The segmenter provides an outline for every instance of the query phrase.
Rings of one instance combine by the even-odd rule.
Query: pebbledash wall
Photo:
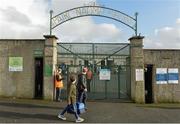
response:
[[[45,40],[33,39],[1,39],[0,42],[0,96],[9,97],[31,98],[33,98],[34,94],[35,80],[35,71],[34,67],[35,60],[35,52],[36,50],[40,50],[42,51],[44,50],[44,46]],[[10,71],[9,68],[9,59],[12,57],[20,57],[23,59],[22,62],[22,71]]]
[[[44,39],[0,39],[0,96],[3,97],[31,98],[35,98],[35,58],[43,58],[43,86],[42,90],[43,94],[42,98],[46,100],[54,100],[54,76],[55,66],[57,63],[57,37],[50,35],[46,35]],[[161,84],[157,83],[157,69],[161,69],[160,70],[172,68],[176,70],[180,70],[180,50],[143,49],[143,38],[145,37],[140,36],[136,36],[129,39],[130,43],[130,50],[131,62],[130,60],[131,68],[131,76],[130,74],[131,82],[131,99],[137,103],[145,103],[146,92],[145,89],[145,83],[144,73],[144,69],[146,72],[146,65],[152,65],[152,80],[150,85],[152,85],[152,96],[153,102],[157,103],[164,102],[180,102],[180,93],[179,72],[178,75],[178,83],[168,83],[168,82]],[[12,71],[9,66],[10,66],[10,62],[9,62],[12,57],[18,57],[22,58],[22,67],[23,67],[21,71]]]
[[[3,97],[7,97],[28,98],[35,98],[35,59],[38,58],[42,58],[43,62],[43,68],[42,87],[37,86],[37,88],[42,88],[42,97],[43,99],[52,100],[53,98],[54,89],[53,79],[54,81],[53,74],[57,60],[57,52],[56,47],[57,43],[56,42],[57,38],[54,36],[50,36],[46,35],[44,39],[0,39],[0,96]],[[19,68],[15,67],[19,62]],[[14,61],[13,65],[10,61]]]
[[[154,102],[158,103],[161,102],[180,102],[180,83],[179,79],[180,75],[179,73],[180,67],[180,50],[170,49],[144,49],[144,63],[147,65],[152,65],[152,88],[153,92],[152,93]],[[157,79],[157,73],[163,74],[162,75],[162,76],[169,73],[168,70],[173,70],[174,76],[173,81],[167,78],[168,79],[164,79],[163,76],[160,81],[158,80]],[[159,68],[160,72],[157,72]]]

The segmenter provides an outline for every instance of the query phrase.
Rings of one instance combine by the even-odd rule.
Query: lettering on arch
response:
[[[137,16],[136,14],[136,18],[134,18],[124,13],[117,10],[116,10],[102,6],[99,6],[93,5],[91,6],[85,6],[73,8],[65,11],[61,13],[51,17],[50,20],[51,22],[50,27],[50,31],[60,25],[68,21],[73,19],[82,17],[87,16],[98,16],[107,18],[115,20],[122,23],[127,26],[134,30],[137,35]]]

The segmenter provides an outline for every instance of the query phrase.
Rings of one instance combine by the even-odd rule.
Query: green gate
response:
[[[57,66],[62,69],[63,76],[65,80],[64,81],[64,88],[62,92],[62,98],[66,98],[67,93],[66,92],[68,79],[70,74],[72,73],[77,75],[82,72],[82,68],[86,67],[92,71],[93,73],[93,78],[90,85],[90,92],[88,92],[88,99],[129,99],[130,97],[130,67],[129,63],[130,59],[129,52],[129,44],[121,43],[87,43],[61,43],[59,44],[58,45],[58,64]],[[102,79],[103,75],[102,75],[104,70],[107,70],[107,74],[109,79]]]

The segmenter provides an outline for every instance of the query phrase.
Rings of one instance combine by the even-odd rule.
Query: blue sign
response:
[[[179,80],[179,74],[177,73],[168,73],[168,80]]]
[[[178,84],[179,80],[179,77],[178,68],[169,68],[168,71],[168,83],[173,84]]]
[[[156,71],[156,83],[159,84],[167,84],[168,75],[167,74],[167,68],[157,68]]]
[[[156,74],[156,81],[167,81],[167,74]]]
[[[167,84],[167,82],[170,84],[178,84],[179,81],[179,77],[178,68],[167,68],[169,69],[165,68],[157,68],[156,71],[156,80],[157,84]]]

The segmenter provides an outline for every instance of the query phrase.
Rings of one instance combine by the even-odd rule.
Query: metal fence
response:
[[[66,99],[67,93],[67,84],[69,76],[72,73],[76,75],[77,75],[82,72],[83,67],[88,67],[93,73],[93,78],[90,85],[90,92],[88,92],[88,99],[129,99],[130,97],[130,67],[129,63],[130,59],[129,52],[129,44],[113,44],[107,43],[109,44],[95,43],[96,44],[90,43],[60,43],[62,44],[58,44],[58,66],[63,69],[64,85],[64,90],[63,88],[61,97]],[[100,80],[100,73],[101,69],[106,69],[110,70],[110,80]]]
[[[128,65],[126,66],[114,66],[110,68],[110,80],[100,80],[99,69],[98,71],[93,73],[93,78],[90,84],[90,92],[88,92],[88,98],[91,99],[128,99],[130,96],[130,69]],[[83,67],[84,66],[74,66],[70,65],[72,66],[67,66],[67,72],[63,75],[64,79],[64,88],[62,92],[62,98],[66,98],[67,92],[67,84],[69,77],[70,74],[73,74],[78,75],[81,71]],[[99,67],[98,65],[97,68],[101,69],[100,65]],[[79,73],[74,73],[74,71],[75,70]],[[109,67],[108,68],[109,70]],[[78,79],[78,76],[77,77]]]

